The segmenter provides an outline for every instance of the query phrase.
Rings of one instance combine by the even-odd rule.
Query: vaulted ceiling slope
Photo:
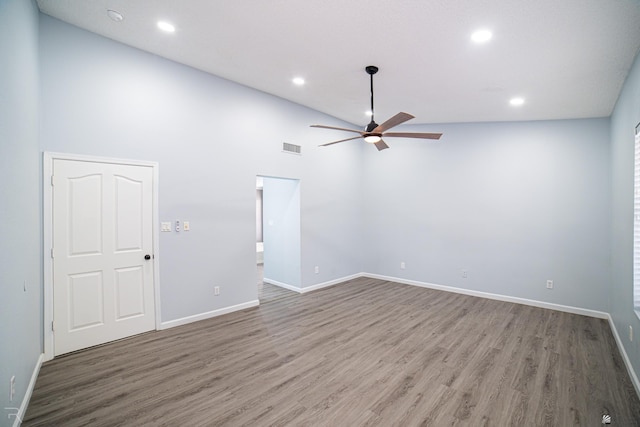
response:
[[[640,2],[636,0],[339,0],[240,0],[37,0],[41,12],[106,37],[295,102],[355,124],[367,123],[366,111],[369,107],[369,80],[363,67],[373,64],[381,68],[376,77],[376,117],[389,117],[401,110],[417,116],[411,123],[501,121],[609,117],[625,78],[640,47]],[[471,34],[478,29],[490,29],[493,38],[480,45],[471,41]],[[166,20],[176,27],[172,34],[158,30],[157,21]],[[513,107],[508,101],[515,97],[524,97],[524,105]],[[109,19],[108,9],[121,13],[122,21]],[[294,76],[306,79],[303,86],[291,84]]]

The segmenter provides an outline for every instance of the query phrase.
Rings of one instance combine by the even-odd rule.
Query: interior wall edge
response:
[[[24,417],[26,413],[32,395],[41,367],[45,360],[45,354],[41,353],[37,361],[32,374],[20,407],[15,419],[13,426],[18,427],[21,425],[21,421]]]
[[[607,317],[613,335],[624,362],[628,373],[633,384],[637,395],[640,397],[640,381],[634,369],[628,354],[627,353],[619,334],[614,321],[610,314],[608,314]]]

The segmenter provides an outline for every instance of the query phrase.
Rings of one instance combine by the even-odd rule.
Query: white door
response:
[[[53,165],[53,269],[54,317],[54,354],[58,355],[148,331],[155,329],[152,240],[153,172],[152,167],[82,161],[55,159]]]

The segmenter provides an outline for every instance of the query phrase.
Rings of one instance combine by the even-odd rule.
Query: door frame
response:
[[[54,160],[61,160],[82,161],[96,163],[107,163],[125,165],[151,167],[153,180],[152,187],[152,234],[154,259],[153,266],[153,277],[155,320],[155,330],[160,329],[161,317],[159,270],[160,257],[159,252],[159,221],[158,198],[158,174],[159,164],[156,162],[102,157],[64,153],[44,152],[43,157],[43,249],[43,276],[44,290],[43,313],[43,341],[44,361],[52,360],[54,356],[54,339],[52,327],[54,310],[53,297],[53,260],[51,256],[53,244],[53,193],[52,178]]]

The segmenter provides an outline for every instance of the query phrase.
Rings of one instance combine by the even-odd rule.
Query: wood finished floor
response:
[[[23,426],[368,426],[600,426],[603,413],[612,415],[612,426],[640,426],[640,405],[608,325],[604,320],[370,279],[362,278],[302,296],[265,283],[262,306],[187,325],[150,333],[62,357],[43,364]]]

